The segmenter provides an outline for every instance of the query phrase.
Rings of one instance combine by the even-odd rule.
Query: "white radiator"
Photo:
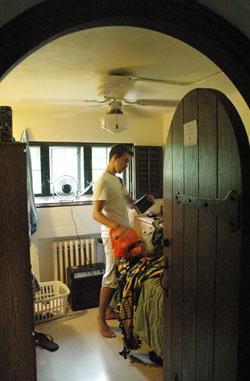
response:
[[[80,239],[62,240],[54,241],[50,244],[52,244],[53,275],[53,280],[59,280],[67,284],[67,267],[72,266],[79,266],[101,262],[104,262],[103,246],[98,243],[97,239],[91,238],[86,238],[79,240]]]

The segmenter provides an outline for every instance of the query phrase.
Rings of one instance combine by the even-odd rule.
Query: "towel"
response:
[[[31,245],[31,236],[36,232],[37,228],[37,214],[34,195],[33,191],[32,172],[32,168],[30,151],[29,146],[29,140],[28,133],[26,129],[24,129],[21,135],[20,141],[26,143],[27,166],[27,190],[28,212],[29,233],[30,243]]]

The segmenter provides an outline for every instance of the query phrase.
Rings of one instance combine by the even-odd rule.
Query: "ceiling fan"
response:
[[[97,105],[101,105],[106,103],[110,104],[117,101],[121,102],[121,105],[128,105],[151,106],[162,106],[171,107],[178,102],[168,100],[148,99],[132,99],[126,98],[126,94],[133,89],[137,81],[147,81],[160,83],[173,84],[177,85],[178,84],[183,86],[184,84],[183,82],[168,81],[153,79],[148,79],[129,76],[123,75],[112,74],[100,76],[97,81],[97,93],[99,97],[104,98],[100,100],[97,99],[93,100],[84,100],[84,102],[89,103],[96,103]],[[186,83],[185,85],[187,85],[191,83]]]
[[[123,111],[124,107],[135,105],[140,106],[152,106],[171,107],[176,106],[178,102],[166,100],[148,99],[132,99],[126,98],[126,95],[133,90],[135,83],[140,79],[129,76],[117,75],[112,74],[112,75],[101,76],[97,81],[97,95],[103,99],[88,100],[84,100],[85,103],[93,103],[97,106],[107,104],[107,109],[105,113],[101,118],[101,127],[106,131],[112,133],[117,133],[127,129],[127,118]]]
[[[175,100],[159,99],[135,99],[134,95],[132,95],[132,100],[128,95],[133,93],[135,89],[135,84],[140,81],[143,82],[151,82],[175,86],[191,86],[199,84],[220,74],[220,71],[200,80],[191,82],[186,82],[170,80],[147,78],[135,76],[131,75],[127,72],[118,69],[110,72],[106,75],[102,75],[97,79],[96,84],[98,99],[86,99],[82,102],[89,107],[106,107],[106,111],[100,120],[102,129],[111,133],[117,133],[126,129],[127,121],[126,113],[124,114],[125,109],[133,106],[164,107],[176,107],[179,102]]]

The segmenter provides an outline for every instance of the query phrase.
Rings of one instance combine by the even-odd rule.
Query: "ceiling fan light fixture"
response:
[[[110,133],[114,134],[118,133],[127,129],[127,118],[120,109],[116,110],[112,110],[101,117],[100,121],[101,123],[101,128],[106,131]]]

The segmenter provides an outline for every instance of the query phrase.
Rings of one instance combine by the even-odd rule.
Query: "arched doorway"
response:
[[[223,19],[199,5],[181,1],[175,2],[169,1],[153,3],[149,1],[143,2],[143,5],[130,1],[124,2],[119,0],[114,2],[108,0],[100,2],[96,1],[89,3],[84,3],[80,0],[72,1],[62,0],[56,0],[52,2],[46,1],[30,9],[8,23],[0,31],[1,44],[0,51],[1,56],[0,71],[1,78],[23,58],[46,43],[61,35],[83,29],[100,26],[117,25],[137,26],[154,30],[167,34],[183,41],[200,51],[217,64],[232,81],[249,105],[250,92],[247,82],[249,74],[249,57],[248,53],[249,41],[233,27]]]
[[[79,0],[73,1],[67,1],[56,0],[52,1],[46,1],[36,6],[14,19],[0,30],[1,48],[0,76],[4,76],[27,55],[49,41],[61,35],[78,30],[99,26],[114,25],[128,25],[142,27],[155,30],[169,35],[179,39],[198,49],[216,63],[232,81],[241,93],[248,104],[250,104],[250,90],[246,83],[249,77],[249,58],[246,53],[249,42],[229,24],[197,4],[186,4],[182,1],[177,2],[167,1],[159,6],[159,3],[153,4],[149,1],[144,2],[143,6],[131,1],[126,2],[96,1],[86,4]]]

